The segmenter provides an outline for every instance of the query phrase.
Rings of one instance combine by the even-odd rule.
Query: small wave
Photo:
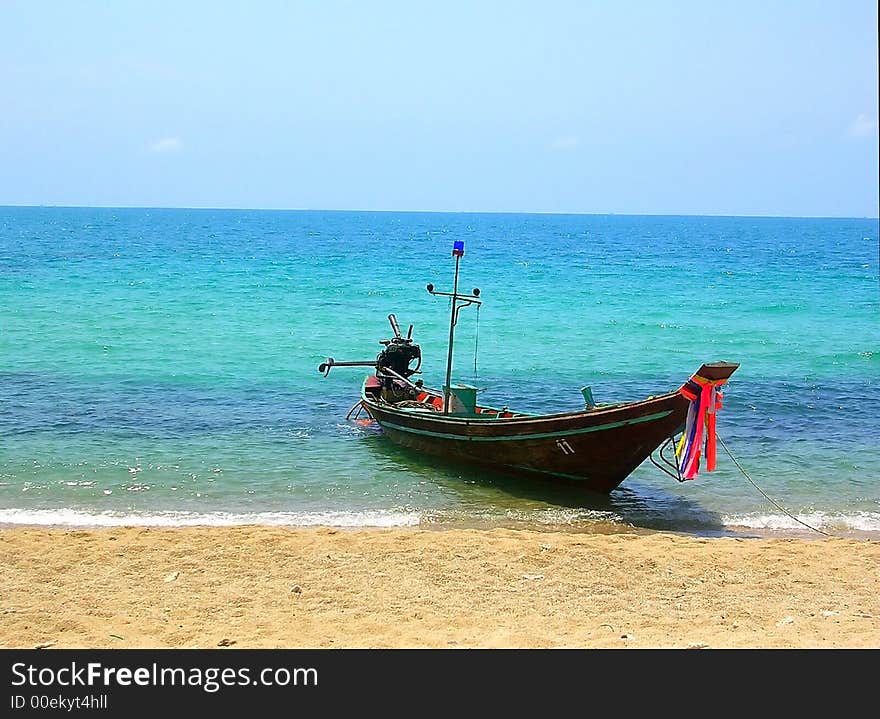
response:
[[[0,524],[17,525],[96,527],[142,526],[151,527],[268,525],[277,526],[388,527],[417,526],[421,520],[421,514],[411,511],[381,510],[306,512],[255,512],[251,513],[162,511],[137,513],[108,511],[94,512],[66,509],[49,510],[0,509]]]
[[[880,513],[874,512],[857,512],[850,514],[839,514],[823,512],[815,512],[806,514],[796,515],[797,519],[781,514],[728,515],[723,517],[724,524],[733,527],[742,527],[754,529],[783,530],[797,530],[804,529],[803,523],[812,527],[828,531],[841,530],[864,532],[880,532]]]

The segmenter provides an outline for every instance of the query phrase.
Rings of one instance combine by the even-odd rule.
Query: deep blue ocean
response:
[[[386,316],[393,311],[423,347],[425,384],[441,386],[445,370],[449,304],[425,292],[427,282],[451,290],[453,240],[465,240],[461,287],[482,289],[483,309],[464,308],[457,331],[454,379],[484,387],[481,402],[526,411],[568,411],[582,407],[581,386],[590,385],[598,402],[633,400],[675,389],[705,361],[727,360],[742,364],[725,391],[718,432],[758,486],[801,521],[834,534],[880,533],[880,294],[877,219],[838,219],[146,209],[0,208],[0,524],[330,524],[342,526],[541,526],[600,532],[633,527],[705,534],[739,532],[796,534],[807,529],[765,499],[719,448],[718,470],[681,485],[646,462],[610,497],[430,461],[395,447],[376,430],[344,420],[359,394],[364,371],[337,369],[324,379],[316,367],[330,355],[339,360],[373,359],[390,331]]]

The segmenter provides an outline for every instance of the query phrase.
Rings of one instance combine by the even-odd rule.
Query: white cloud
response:
[[[876,118],[870,118],[864,114],[859,114],[850,124],[847,130],[847,134],[853,138],[863,138],[877,133],[878,127],[878,122]]]
[[[552,149],[562,151],[575,149],[580,143],[579,138],[572,136],[567,136],[565,137],[558,137],[550,145]]]
[[[175,153],[181,151],[183,147],[183,143],[179,137],[165,137],[157,140],[151,143],[149,147],[150,152],[160,154]]]

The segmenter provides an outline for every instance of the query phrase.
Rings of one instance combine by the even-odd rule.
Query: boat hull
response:
[[[574,481],[588,491],[610,493],[665,441],[682,429],[690,402],[678,392],[610,408],[542,416],[523,416],[507,419],[485,419],[399,409],[365,394],[362,403],[390,440],[401,446],[426,454],[488,467],[505,472]]]

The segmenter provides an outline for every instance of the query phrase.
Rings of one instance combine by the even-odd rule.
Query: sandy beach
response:
[[[660,533],[587,534],[500,529],[475,530],[279,528],[248,526],[217,528],[118,528],[87,530],[24,528],[0,529],[0,646],[5,647],[326,647],[853,648],[880,648],[880,542],[855,539],[769,539],[699,538]]]

